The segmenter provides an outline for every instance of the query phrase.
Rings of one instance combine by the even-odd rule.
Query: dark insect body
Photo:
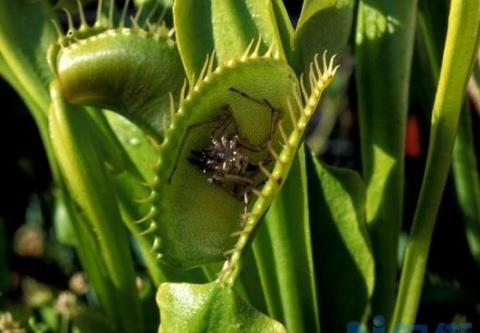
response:
[[[256,103],[269,108],[272,114],[272,129],[270,135],[265,143],[255,146],[240,137],[237,125],[231,113],[231,109],[228,105],[224,108],[228,111],[218,119],[219,123],[214,129],[211,137],[210,144],[205,148],[198,150],[191,150],[188,161],[198,167],[207,177],[208,182],[222,187],[239,201],[244,201],[246,210],[251,194],[252,189],[259,186],[256,183],[259,173],[258,163],[269,164],[272,159],[268,156],[259,161],[254,161],[249,157],[247,152],[256,153],[265,152],[267,145],[271,142],[278,118],[279,111],[274,108],[267,100],[260,101],[234,88],[228,89]],[[235,134],[226,134],[230,127],[234,128]],[[260,183],[265,182],[262,179]]]

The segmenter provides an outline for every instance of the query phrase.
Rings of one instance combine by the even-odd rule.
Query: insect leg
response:
[[[190,134],[190,131],[197,128],[205,125],[211,123],[216,122],[220,120],[222,116],[218,116],[204,121],[202,121],[192,125],[188,126],[186,131],[182,138],[175,160],[174,165],[171,171],[168,180],[169,185],[171,182],[177,167],[186,140]]]
[[[235,122],[234,121],[231,108],[229,104],[224,107],[225,110],[223,114],[219,115],[217,120],[218,120],[220,124],[214,128],[212,134],[212,138],[216,138],[216,139],[220,137],[225,133],[229,126],[233,123],[235,127],[235,130],[237,130],[237,127]]]
[[[229,90],[238,94],[243,97],[263,106],[268,107],[271,113],[271,121],[270,134],[268,138],[262,143],[258,145],[253,145],[246,140],[239,137],[239,143],[245,148],[253,152],[257,152],[264,151],[269,143],[271,142],[278,124],[282,117],[282,112],[274,107],[269,101],[265,98],[261,100],[255,98],[233,87],[230,87]]]

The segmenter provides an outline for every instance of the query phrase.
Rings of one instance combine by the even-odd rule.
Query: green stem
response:
[[[363,173],[367,186],[367,221],[372,242],[376,265],[376,283],[372,303],[372,313],[383,314],[388,322],[393,311],[397,272],[396,258],[403,211],[404,181],[404,147],[410,76],[414,41],[417,0],[390,1],[378,0],[361,0],[359,4],[357,24],[356,53],[357,67],[356,71],[360,122]]]
[[[49,119],[51,136],[57,158],[72,194],[93,228],[96,234],[101,255],[104,259],[109,276],[115,289],[112,295],[115,301],[119,321],[126,332],[139,332],[142,327],[139,301],[135,284],[135,274],[127,234],[122,224],[113,186],[99,154],[99,150],[93,136],[91,123],[82,110],[67,104],[59,93],[57,84],[53,81],[51,89],[52,106]]]
[[[54,182],[60,197],[58,200],[63,200],[69,213],[78,243],[76,248],[80,261],[88,276],[99,302],[109,318],[112,322],[116,320],[115,312],[116,304],[112,297],[114,293],[110,278],[105,271],[104,263],[103,259],[99,257],[98,245],[95,240],[95,236],[92,230],[89,230],[78,215],[74,207],[73,202],[64,184],[64,180],[60,173],[56,158],[55,158],[48,128],[47,111],[49,107],[49,98],[41,85],[38,89],[36,99],[32,95],[32,90],[25,87],[22,82],[27,81],[32,78],[26,75],[22,81],[17,76],[3,59],[0,60],[0,71],[3,76],[16,91],[20,96],[28,108],[37,126],[47,157]],[[33,82],[30,87],[35,86]]]
[[[473,256],[480,268],[480,182],[478,173],[477,163],[471,117],[471,109],[467,100],[463,107],[460,118],[454,148],[452,164],[452,169],[457,197],[465,226],[467,239]],[[423,65],[429,65],[432,74],[433,82],[437,83],[440,73],[440,68],[439,59],[441,55],[439,50],[434,46],[433,34],[434,28],[431,20],[426,19],[424,14],[420,11],[419,16],[421,45],[425,46],[427,58]],[[475,72],[479,71],[477,62],[473,68],[473,72],[468,84],[469,96],[471,101],[470,88],[472,84],[476,86],[475,79]],[[472,104],[476,105],[474,99]]]
[[[414,322],[418,308],[432,234],[446,179],[449,171],[455,137],[466,85],[468,80],[477,47],[480,22],[480,0],[451,0],[448,28],[439,82],[432,113],[432,124],[426,170],[410,236],[410,240],[406,250],[399,290],[392,323],[399,323],[410,324]]]
[[[111,280],[105,268],[105,261],[101,258],[97,240],[96,241],[94,232],[88,228],[88,224],[85,216],[76,211],[73,201],[63,182],[57,184],[59,192],[59,198],[56,200],[63,200],[65,204],[75,235],[77,243],[75,248],[79,258],[82,267],[86,272],[90,285],[91,285],[101,307],[106,313],[108,319],[112,322],[116,322],[117,316],[115,312],[116,306],[113,296],[114,290]]]

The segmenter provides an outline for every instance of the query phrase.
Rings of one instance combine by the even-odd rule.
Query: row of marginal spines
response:
[[[91,8],[89,6],[82,4],[81,0],[77,0],[77,6],[75,15],[68,9],[59,7],[58,21],[53,21],[57,32],[59,36],[59,44],[64,45],[73,43],[84,38],[87,38],[111,29],[113,30],[118,29],[129,28],[133,30],[138,30],[166,37],[173,37],[174,29],[167,28],[165,19],[168,9],[166,5],[163,9],[158,1],[152,6],[141,5],[137,11],[130,6],[130,1],[126,0],[121,8],[116,6],[114,0],[98,0],[95,6]],[[60,14],[63,10],[64,15]]]

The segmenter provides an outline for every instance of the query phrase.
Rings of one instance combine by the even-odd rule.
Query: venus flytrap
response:
[[[349,0],[305,0],[295,29],[281,0],[139,0],[132,2],[137,10],[130,16],[128,0],[119,9],[112,0],[101,0],[91,6],[95,22],[87,24],[86,1],[63,0],[55,5],[68,8],[64,15],[68,30],[60,28],[49,0],[15,2],[12,6],[0,0],[0,72],[16,88],[30,107],[41,130],[60,196],[71,216],[77,252],[98,300],[100,317],[108,319],[114,331],[133,332],[156,329],[153,291],[135,289],[135,276],[144,267],[156,287],[161,320],[159,333],[238,332],[306,333],[343,331],[349,320],[367,321],[371,310],[388,318],[392,309],[396,258],[396,239],[402,214],[403,135],[416,0],[374,7],[368,0],[359,3],[356,56],[362,143],[366,187],[358,173],[323,165],[301,144],[324,90],[330,85],[338,68],[333,54],[342,52],[352,27],[354,2]],[[468,72],[465,60],[451,71],[454,58],[447,42],[442,90],[448,80],[449,98],[436,103],[431,156],[440,156],[434,171],[430,162],[404,269],[395,320],[413,321],[423,270],[414,264],[418,255],[425,257],[435,208],[439,201],[440,185],[426,186],[444,178],[448,157],[439,147],[450,150],[460,89]],[[462,57],[473,52],[478,0],[453,0],[459,7],[451,13],[466,15],[468,38],[454,43]],[[86,317],[73,325],[81,332],[102,331],[102,325]],[[38,29],[15,28],[14,16],[24,11]],[[381,72],[371,67],[379,51],[388,60],[390,70]],[[136,267],[125,225],[131,233],[143,267]],[[146,314],[140,313],[140,303],[149,304]],[[174,17],[172,28],[162,21]],[[442,109],[451,110],[444,119]]]
[[[240,233],[240,237],[236,244],[219,277],[219,281],[228,285],[233,285],[240,269],[239,262],[243,249],[249,241],[250,235],[257,225],[260,218],[265,212],[279,191],[296,155],[296,152],[303,137],[306,126],[316,108],[323,91],[332,80],[338,67],[334,67],[334,60],[333,56],[327,64],[326,53],[323,58],[323,66],[321,69],[317,57],[310,68],[309,79],[310,86],[308,92],[303,84],[303,80],[301,78],[301,97],[298,90],[294,90],[292,96],[287,97],[287,108],[290,119],[292,131],[288,135],[280,123],[278,130],[280,132],[282,149],[276,152],[273,148],[269,148],[271,154],[275,162],[274,168],[270,171],[262,167],[260,172],[264,173],[267,179],[264,187],[260,190],[255,190],[254,193],[258,198],[253,203],[252,209],[245,214],[245,226]]]
[[[228,258],[216,282],[212,283],[208,286],[190,286],[178,284],[165,284],[160,287],[157,298],[161,313],[167,313],[166,321],[162,323],[159,332],[169,331],[176,332],[196,332],[204,326],[196,327],[194,323],[202,323],[207,326],[210,321],[214,320],[208,313],[204,313],[209,307],[213,310],[219,306],[218,302],[227,302],[221,306],[229,307],[231,303],[238,302],[232,298],[232,288],[240,271],[240,260],[245,247],[249,242],[261,218],[279,191],[292,164],[307,124],[315,109],[322,92],[332,79],[337,69],[334,65],[333,58],[328,63],[324,54],[322,68],[317,59],[312,65],[309,80],[310,86],[308,92],[301,81],[300,87],[293,85],[293,90],[287,97],[285,101],[288,115],[286,119],[279,122],[275,138],[281,141],[277,152],[272,143],[268,143],[267,149],[273,161],[273,166],[269,168],[259,163],[260,172],[264,174],[265,180],[261,187],[251,189],[255,199],[244,214],[237,210],[236,215],[230,217],[238,226],[239,216],[243,218],[241,230],[232,235],[239,238],[233,248],[226,253]],[[255,315],[245,310],[243,304],[234,312],[220,315],[231,319],[226,323],[233,324],[237,316],[241,318],[237,328],[245,332],[255,332],[259,329],[249,324],[256,322]],[[244,66],[242,75],[248,70],[249,61],[256,62],[248,59],[248,48],[244,60],[246,64],[231,62],[232,71]],[[190,302],[200,304],[184,314],[175,309],[178,305],[180,309]],[[222,320],[217,318],[211,331],[221,331],[224,324]],[[177,316],[183,316],[187,324],[169,319],[171,310]],[[263,328],[262,331],[278,332],[274,322],[268,324],[269,329]],[[209,98],[208,92],[199,88],[196,92],[204,98]],[[219,73],[229,86],[228,76],[219,69]],[[203,304],[206,299],[212,299],[213,303]],[[229,221],[224,219],[225,213],[220,218],[224,223]],[[211,81],[206,73],[205,82]],[[194,106],[203,105],[197,101]],[[242,118],[241,110],[237,117]],[[216,317],[221,314],[214,311]],[[167,131],[166,140],[170,137]],[[196,253],[204,249],[196,249]],[[254,96],[258,96],[258,89]],[[177,143],[179,147],[185,146]],[[171,130],[176,130],[172,125]],[[201,180],[205,183],[205,177]]]
[[[170,100],[169,93],[177,94],[183,82],[182,68],[174,41],[168,36],[172,33],[162,22],[150,23],[140,26],[136,16],[132,19],[131,26],[126,27],[126,6],[123,10],[118,23],[114,23],[114,4],[109,4],[107,20],[104,19],[101,0],[98,5],[96,22],[90,27],[83,19],[78,29],[73,24],[71,15],[67,10],[68,30],[66,34],[57,26],[59,36],[57,44],[51,46],[49,50],[49,62],[58,80],[62,93],[70,103],[78,105],[92,105],[114,109],[139,126],[156,140],[160,141],[163,129],[166,125]],[[149,84],[137,84],[143,79]],[[83,9],[80,9],[80,16],[84,17]]]
[[[172,110],[172,124],[166,129],[164,142],[159,147],[159,162],[156,167],[157,174],[152,186],[152,207],[150,213],[140,222],[149,222],[152,232],[158,227],[159,241],[159,249],[166,260],[184,266],[198,265],[213,260],[221,260],[232,245],[234,240],[230,235],[241,229],[240,217],[244,208],[243,193],[234,193],[236,185],[243,185],[229,180],[227,174],[225,180],[210,184],[205,173],[196,165],[190,162],[193,151],[198,151],[208,146],[217,128],[227,125],[220,135],[226,138],[236,135],[244,142],[242,150],[254,163],[265,163],[267,148],[259,148],[259,151],[253,151],[244,145],[259,147],[274,140],[276,132],[271,139],[272,127],[275,131],[275,112],[285,107],[280,98],[290,93],[296,84],[294,75],[285,63],[276,58],[273,51],[262,55],[258,55],[258,48],[249,47],[241,58],[213,68],[213,58],[207,61],[202,72],[187,94],[181,97],[178,111]],[[276,83],[276,89],[271,89],[268,84],[273,79]],[[242,96],[238,92],[253,96],[259,101]],[[252,185],[263,180],[254,177]],[[194,212],[207,211],[212,212],[204,215]],[[265,105],[262,101],[269,101]]]
[[[127,52],[129,46],[141,47],[149,43],[148,32],[144,32],[134,18],[132,28],[124,28],[125,11],[121,16],[119,28],[114,27],[112,9],[106,21],[102,21],[102,8],[99,2],[96,22],[92,28],[86,25],[83,13],[80,9],[81,26],[75,29],[68,13],[69,31],[65,36],[59,29],[59,42],[51,48],[49,55],[50,64],[58,78],[59,89],[69,101],[75,104],[109,105],[144,129],[156,143],[160,158],[155,170],[156,176],[150,184],[151,194],[145,199],[151,206],[150,213],[136,221],[139,225],[146,224],[146,229],[139,236],[143,238],[153,235],[152,250],[157,258],[179,265],[191,266],[222,258],[233,245],[232,232],[240,239],[232,254],[234,271],[238,272],[237,261],[248,238],[259,219],[258,207],[265,211],[274,197],[274,193],[261,204],[253,203],[249,206],[257,207],[256,221],[247,223],[250,229],[238,231],[245,222],[241,218],[249,204],[227,193],[221,188],[208,183],[205,176],[191,163],[186,163],[193,151],[203,148],[200,144],[193,145],[200,134],[205,146],[211,139],[212,127],[218,126],[225,111],[229,111],[234,124],[226,129],[246,142],[241,144],[251,150],[249,157],[264,176],[253,176],[255,186],[242,194],[246,197],[257,191],[256,186],[270,187],[268,167],[273,169],[277,191],[293,159],[307,122],[324,88],[334,73],[333,62],[327,64],[324,58],[325,73],[321,72],[318,62],[312,67],[309,78],[311,94],[310,99],[302,83],[298,84],[293,73],[279,55],[274,43],[265,54],[260,53],[261,40],[250,45],[239,59],[230,59],[224,64],[220,63],[214,70],[214,59],[213,54],[206,62],[197,79],[192,79],[187,93],[186,86],[181,92],[178,111],[174,101],[175,90],[170,91],[170,114],[161,111],[166,108],[155,109],[155,96],[149,97],[155,91],[161,95],[166,89],[153,84],[134,97],[131,86],[136,77],[121,74],[117,83],[110,77],[113,72],[109,62],[116,59],[129,71],[134,66],[147,68],[149,63],[138,63],[134,54]],[[199,209],[184,209],[180,202],[193,202],[203,197],[209,202],[229,202],[238,208],[217,212],[219,223],[215,223],[212,214],[202,223],[191,219]],[[193,199],[167,201],[168,197],[183,193],[191,193]],[[101,50],[119,46],[119,52],[103,54]],[[183,183],[177,184],[178,180],[189,180],[190,191],[184,191]],[[150,26],[153,43],[159,41],[154,26]],[[136,100],[142,100],[146,96],[151,105],[136,104]],[[283,163],[279,171],[270,166],[272,163]],[[289,136],[285,149],[277,144]],[[162,55],[162,49],[152,49],[152,55]],[[98,66],[98,60],[104,55],[105,66]],[[278,123],[288,115],[290,122]],[[158,126],[158,118],[165,119],[162,126]],[[183,213],[189,219],[177,218]],[[200,232],[206,226],[210,232]],[[272,77],[275,84],[276,88],[272,90]],[[183,177],[185,169],[190,177]],[[302,112],[303,103],[309,103]],[[188,233],[196,238],[189,240]],[[125,41],[128,47],[121,49]],[[300,113],[298,122],[296,112]]]

